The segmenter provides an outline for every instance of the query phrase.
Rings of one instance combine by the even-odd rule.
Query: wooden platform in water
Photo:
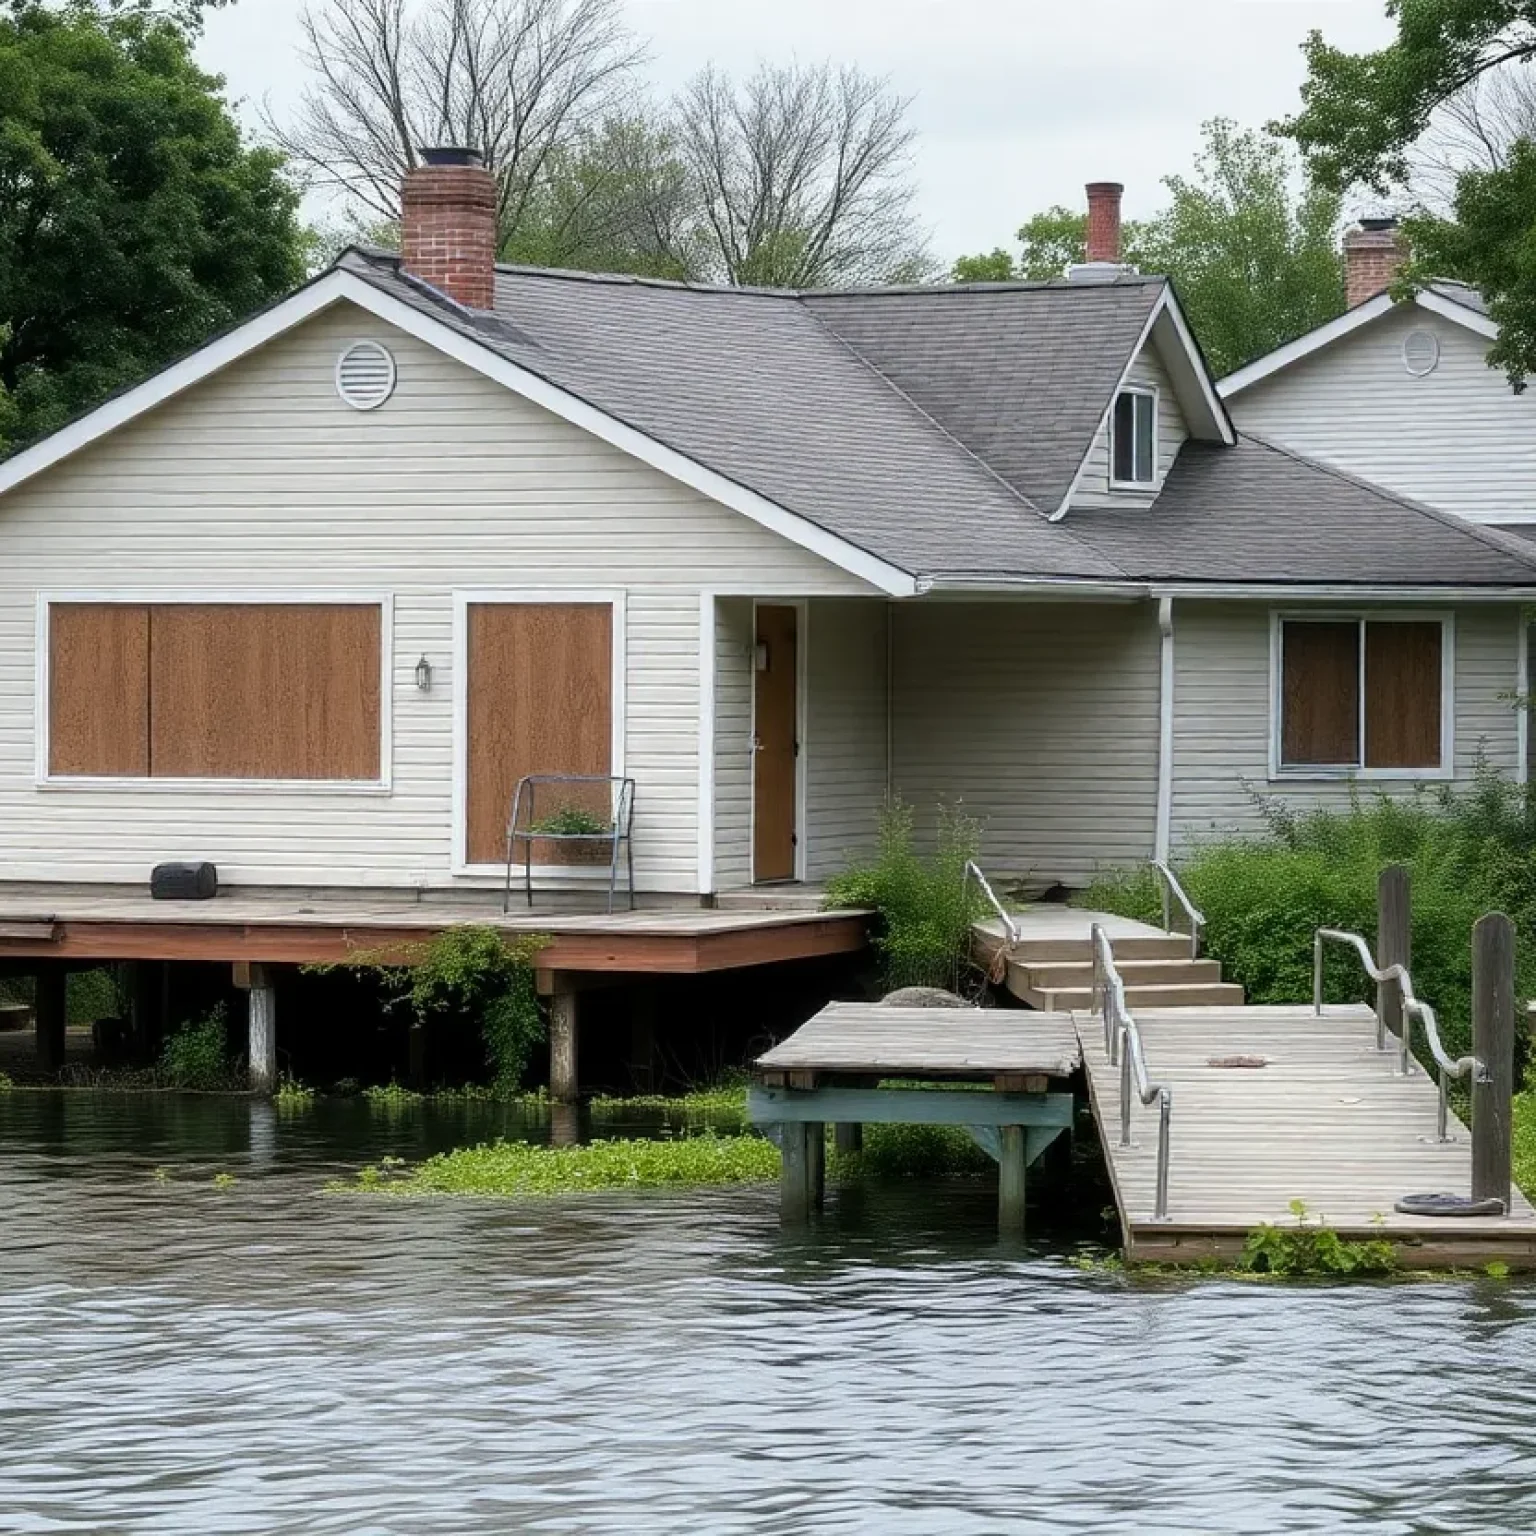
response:
[[[1396,1074],[1397,1050],[1377,1051],[1375,1015],[1365,1006],[1328,1007],[1320,1018],[1308,1007],[1185,1008],[1136,1012],[1150,1077],[1172,1089],[1169,1221],[1154,1222],[1157,1108],[1132,1105],[1133,1148],[1119,1149],[1120,1072],[1107,1062],[1101,1019],[1086,1013],[1074,1014],[1093,1101],[1122,1219],[1127,1256],[1139,1260],[1181,1262],[1240,1250],[1249,1231],[1263,1223],[1295,1225],[1291,1201],[1304,1201],[1309,1216],[1352,1238],[1386,1237],[1401,1245],[1407,1266],[1479,1265],[1496,1259],[1520,1267],[1536,1266],[1536,1211],[1516,1190],[1511,1214],[1503,1218],[1423,1218],[1396,1214],[1393,1203],[1404,1195],[1429,1192],[1468,1193],[1471,1167],[1469,1131],[1453,1118],[1451,1143],[1436,1141],[1436,1082],[1417,1068],[1407,1079]],[[1262,1058],[1263,1067],[1213,1065],[1235,1057]]]
[[[538,933],[552,938],[538,960],[542,970],[571,972],[698,973],[857,951],[867,942],[867,913],[790,910],[713,910],[697,906],[606,912],[500,910],[500,901],[397,898],[379,893],[246,891],[201,902],[162,902],[143,895],[0,885],[0,962],[11,959],[218,961],[325,963],[417,945],[454,926],[489,925],[509,934]]]
[[[837,1003],[829,1005],[786,1040],[756,1061],[758,1072],[981,1079],[1005,1076],[1060,1078],[1070,1076],[1080,1063],[1078,1039],[1071,1015],[1007,1009],[954,1009]]]

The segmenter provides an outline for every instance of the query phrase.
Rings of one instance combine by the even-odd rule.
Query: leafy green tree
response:
[[[1343,287],[1337,237],[1340,214],[1340,197],[1309,181],[1295,191],[1293,158],[1282,141],[1218,118],[1204,124],[1204,146],[1191,175],[1164,177],[1170,203],[1151,220],[1126,222],[1122,231],[1123,257],[1130,266],[1171,277],[1215,373],[1225,374],[1342,311]],[[952,272],[956,281],[1059,278],[1068,265],[1085,260],[1086,214],[1057,206],[1035,215],[1019,229],[1020,253],[1016,260],[1004,251],[959,259]]]
[[[1428,131],[1437,112],[1486,76],[1536,60],[1536,5],[1530,0],[1388,0],[1387,13],[1397,21],[1397,37],[1385,49],[1356,56],[1330,46],[1314,31],[1304,46],[1308,69],[1301,113],[1279,126],[1297,142],[1322,185],[1341,190],[1359,182],[1381,193],[1410,175],[1410,152]],[[1536,368],[1536,154],[1528,139],[1516,139],[1498,165],[1469,167],[1457,179],[1450,218],[1422,216],[1408,220],[1405,227],[1415,257],[1405,278],[1411,283],[1432,275],[1458,277],[1480,288],[1501,334],[1488,355],[1491,364],[1504,368],[1517,391]]]
[[[195,67],[187,33],[178,21],[126,5],[109,14],[83,2],[63,8],[15,3],[0,11],[0,452],[33,439],[211,337],[302,280],[304,243],[297,220],[297,195],[274,152],[247,146],[221,94],[222,82]]]

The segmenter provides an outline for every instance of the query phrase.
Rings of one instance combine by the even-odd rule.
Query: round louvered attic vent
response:
[[[362,340],[348,347],[339,358],[336,368],[336,387],[341,399],[356,410],[367,411],[377,409],[390,398],[396,383],[396,364],[390,351],[380,343]]]
[[[1416,377],[1426,376],[1436,368],[1440,353],[1438,338],[1430,331],[1420,329],[1410,332],[1404,339],[1402,349],[1403,362],[1407,372]]]

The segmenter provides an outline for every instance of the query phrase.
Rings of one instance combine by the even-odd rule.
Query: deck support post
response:
[[[808,1198],[812,1210],[819,1210],[824,1206],[825,1190],[826,1140],[824,1122],[807,1122],[805,1128],[807,1144],[806,1152],[807,1164]]]
[[[1472,930],[1472,965],[1473,1051],[1480,1065],[1472,1084],[1472,1172],[1471,1195],[1474,1200],[1498,1199],[1507,1213],[1510,1209],[1512,1166],[1512,1101],[1514,1082],[1515,999],[1514,994],[1514,923],[1504,914],[1492,913],[1479,918]]]
[[[249,1085],[251,1092],[262,1095],[269,1094],[275,1090],[277,1075],[276,1024],[276,994],[271,971],[267,966],[254,964],[250,968],[250,982],[248,1014],[248,1057]]]
[[[845,1155],[863,1152],[863,1124],[858,1122],[838,1123],[835,1127],[835,1149],[841,1155]]]
[[[1411,882],[1408,867],[1393,864],[1382,870],[1378,880],[1378,928],[1376,957],[1378,966],[1384,969],[1396,962],[1411,971]],[[1379,1049],[1385,1048],[1387,1033],[1402,1039],[1404,1024],[1401,988],[1394,979],[1377,984],[1377,1041]]]
[[[39,1070],[48,1074],[57,1074],[65,1066],[66,1048],[66,993],[67,971],[61,963],[39,965],[35,980],[34,1008],[36,1056]]]
[[[1000,1128],[999,1191],[999,1233],[1003,1238],[1023,1236],[1025,1228],[1026,1154],[1026,1131],[1022,1125],[1005,1125]]]
[[[642,984],[636,988],[631,1006],[630,1025],[630,1074],[635,1093],[648,1094],[654,1090],[655,1068],[655,1021],[657,1009],[655,991],[650,985]]]
[[[550,1050],[550,1097],[554,1102],[567,1104],[576,1102],[580,1093],[577,1064],[578,1038],[578,993],[568,984],[557,986],[550,998],[549,1042]]]
[[[781,1223],[787,1227],[803,1226],[808,1222],[810,1213],[809,1127],[803,1122],[782,1122],[780,1126],[782,1162],[781,1177]]]

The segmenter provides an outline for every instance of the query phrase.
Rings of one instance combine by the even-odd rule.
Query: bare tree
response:
[[[1449,209],[1460,173],[1467,170],[1496,170],[1503,167],[1510,147],[1517,139],[1536,139],[1536,69],[1522,60],[1479,75],[1446,100],[1431,119],[1429,129],[1410,154],[1410,191],[1425,205],[1442,212]]]
[[[914,132],[906,120],[910,101],[894,93],[888,81],[851,67],[764,65],[740,85],[712,66],[687,84],[674,107],[677,150],[693,184],[700,224],[688,264],[729,283],[797,287],[918,277],[928,269],[926,242],[914,227],[911,155]]]
[[[311,0],[301,15],[308,62],[315,75],[290,125],[268,118],[266,127],[299,171],[314,184],[343,191],[359,224],[397,219],[399,182],[425,145],[452,144],[480,149],[500,182],[500,223],[504,238],[517,228],[552,159],[598,125],[619,103],[644,52],[622,24],[620,0]]]

